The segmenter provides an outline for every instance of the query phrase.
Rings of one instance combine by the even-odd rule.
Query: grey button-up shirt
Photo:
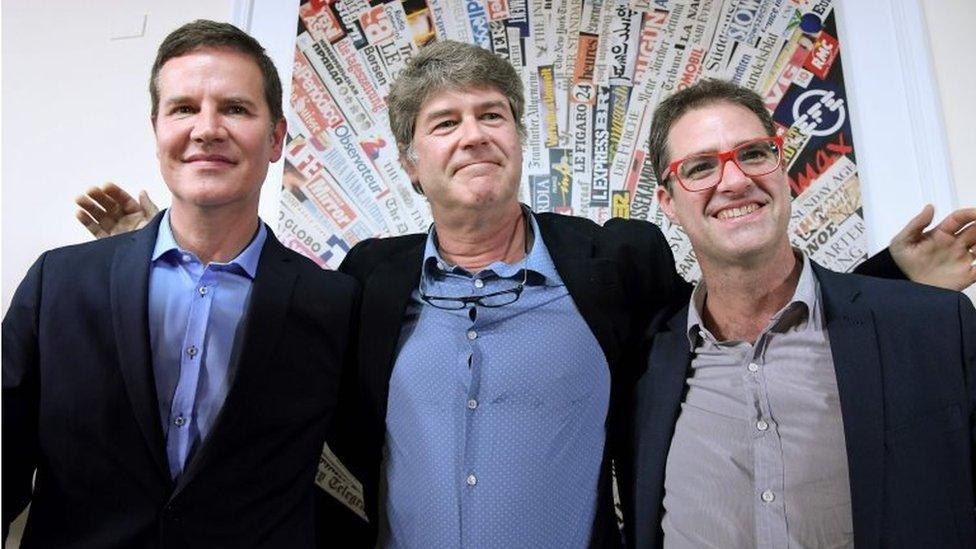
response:
[[[819,286],[806,257],[794,296],[786,306],[776,314],[754,344],[740,341],[717,341],[700,320],[707,288],[701,283],[694,292],[688,316],[688,336],[694,353],[684,398],[666,464],[663,528],[665,547],[777,548],[794,547],[853,547],[853,532],[847,457],[837,384],[827,333],[824,326]]]

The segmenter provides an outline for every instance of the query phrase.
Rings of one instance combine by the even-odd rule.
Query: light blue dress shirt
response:
[[[597,504],[597,485],[603,454],[610,385],[608,364],[597,341],[577,309],[557,271],[532,218],[535,243],[523,264],[529,272],[527,286],[518,301],[498,308],[472,307],[457,311],[440,310],[422,302],[416,289],[405,314],[389,390],[383,485],[386,521],[381,525],[382,543],[388,547],[429,548],[453,547],[562,548],[587,547]],[[475,275],[451,266],[438,255],[433,229],[429,235],[423,262],[424,291],[431,296],[475,296],[511,288],[523,280],[522,261],[512,265],[496,262]]]
[[[231,262],[202,264],[194,254],[180,248],[176,242],[169,223],[169,211],[166,211],[160,225],[150,267],[148,310],[153,370],[170,472],[174,479],[179,476],[189,457],[210,432],[225,400],[230,383],[235,353],[261,251],[267,236],[263,222],[250,244]]]

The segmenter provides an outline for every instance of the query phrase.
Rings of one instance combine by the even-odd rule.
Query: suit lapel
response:
[[[619,341],[614,332],[613,324],[596,299],[602,290],[601,285],[605,283],[596,271],[598,263],[594,261],[594,243],[590,236],[571,229],[570,225],[559,226],[552,224],[553,217],[545,215],[535,215],[544,242],[549,252],[557,271],[565,284],[572,299],[578,308],[581,315],[597,339],[611,367],[615,364],[619,348]],[[604,261],[604,267],[610,261]]]
[[[637,516],[635,520],[639,534],[637,540],[658,540],[664,491],[664,480],[667,458],[683,394],[688,370],[692,356],[686,333],[688,307],[685,307],[668,322],[668,329],[655,334],[650,352],[647,372],[640,381],[637,388],[636,424],[634,453],[636,457],[635,470],[636,485],[650,491],[635,494]]]
[[[367,391],[378,400],[372,403],[380,420],[384,420],[390,381],[394,364],[394,355],[398,341],[403,317],[410,295],[419,282],[425,240],[419,238],[417,243],[383,260],[367,277],[363,286],[363,301],[361,311],[361,334],[359,352],[362,369],[361,373],[369,387],[377,387],[379,391]]]
[[[232,377],[226,398],[210,433],[190,459],[178,481],[174,497],[189,483],[210,459],[214,447],[218,446],[225,433],[234,426],[236,415],[246,406],[249,395],[261,390],[262,379],[272,374],[274,362],[270,355],[281,338],[298,272],[291,265],[291,259],[268,227],[267,240],[263,246],[251,294],[242,337],[235,352],[236,364],[231,366]]]
[[[884,401],[882,371],[873,315],[870,309],[858,301],[859,290],[850,283],[850,278],[826,270],[814,264],[815,272],[819,281],[824,304],[824,311],[838,385],[848,458],[852,503],[855,546],[874,547],[880,544],[881,518],[884,478]]]
[[[162,214],[158,214],[144,229],[121,238],[128,238],[128,242],[119,245],[114,254],[110,277],[110,296],[112,316],[120,367],[128,396],[133,408],[134,415],[159,473],[169,482],[170,476],[166,456],[152,366],[148,322],[148,287],[151,256]]]

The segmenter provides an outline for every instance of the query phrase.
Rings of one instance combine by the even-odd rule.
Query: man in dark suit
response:
[[[408,175],[430,204],[435,223],[430,233],[364,241],[350,251],[340,270],[354,276],[365,288],[358,353],[360,400],[349,442],[332,447],[363,484],[367,515],[387,546],[426,547],[619,545],[610,490],[608,413],[617,388],[616,377],[648,319],[684,284],[675,273],[671,252],[659,230],[647,222],[612,220],[603,228],[585,219],[530,212],[519,204],[523,96],[519,77],[509,63],[473,45],[441,41],[422,49],[395,83],[388,98],[391,124]]]
[[[23,547],[306,547],[314,545],[313,480],[319,454],[338,399],[338,388],[357,302],[357,283],[344,275],[319,270],[312,262],[283,247],[257,216],[258,198],[269,164],[280,157],[286,127],[281,108],[281,86],[274,66],[257,42],[229,24],[198,20],[172,32],[161,44],[151,76],[152,120],[162,175],[173,196],[172,207],[137,232],[46,252],[32,267],[17,291],[3,322],[3,514],[5,539],[9,523],[31,502]]]
[[[626,506],[631,544],[640,547],[975,547],[973,453],[976,351],[976,313],[966,296],[928,286],[834,273],[819,266],[791,247],[787,232],[790,215],[790,195],[774,126],[759,96],[726,81],[704,81],[674,95],[657,108],[651,134],[654,167],[664,183],[656,192],[667,217],[686,230],[704,274],[689,303],[653,336],[647,371],[636,386],[632,433],[633,489]],[[959,232],[965,250],[975,245],[976,228]]]

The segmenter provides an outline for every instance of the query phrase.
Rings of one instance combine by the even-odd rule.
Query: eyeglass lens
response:
[[[458,297],[428,296],[423,296],[425,301],[436,308],[451,310],[459,310],[467,308],[471,304],[491,308],[499,307],[513,303],[519,299],[519,293],[516,289],[512,289],[484,296]]]
[[[483,307],[492,308],[500,307],[517,302],[528,280],[528,270],[522,268],[522,280],[513,287],[483,295],[473,296],[442,296],[426,294],[423,276],[421,279],[420,286],[421,299],[436,308],[450,310],[461,310],[472,304]]]
[[[513,303],[520,298],[519,293],[514,287],[513,289],[506,290],[492,294],[482,296],[477,299],[477,304],[486,307],[499,307]]]
[[[744,174],[750,176],[764,175],[771,172],[779,166],[779,152],[774,142],[764,140],[744,144],[732,150],[731,158]],[[716,184],[721,176],[722,166],[721,153],[710,153],[690,157],[683,160],[678,167],[677,173],[684,184],[697,188],[707,188]]]

